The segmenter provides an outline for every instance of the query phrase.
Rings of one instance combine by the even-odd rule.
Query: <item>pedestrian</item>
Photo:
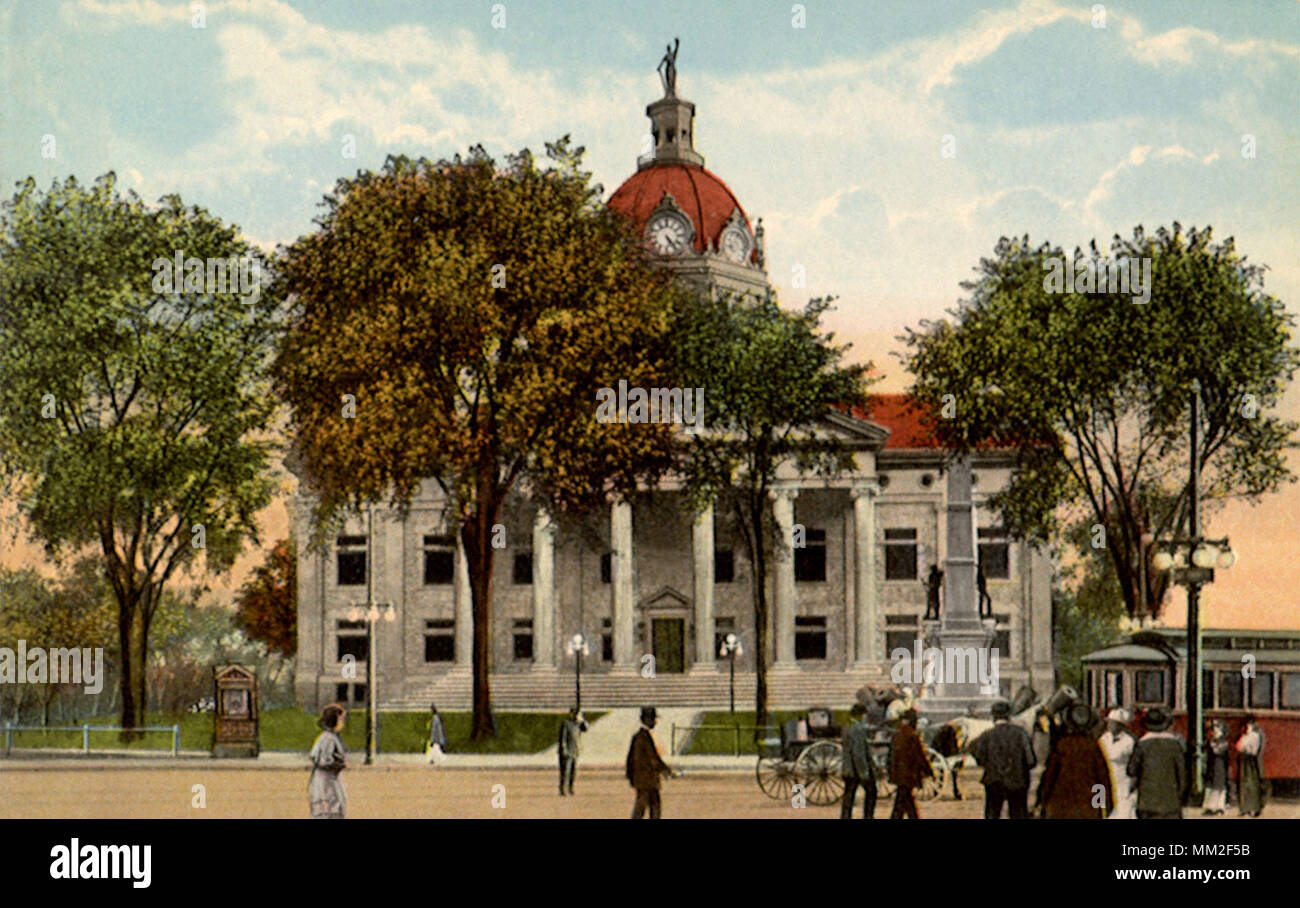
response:
[[[872,730],[866,719],[868,709],[860,703],[855,703],[849,711],[853,721],[843,736],[843,758],[841,766],[841,774],[844,781],[844,791],[841,807],[841,819],[851,819],[857,789],[861,787],[863,791],[863,819],[873,818],[876,801],[876,777],[870,742]]]
[[[662,776],[676,776],[675,772],[663,761],[651,732],[656,723],[656,711],[654,707],[642,707],[640,717],[641,725],[631,740],[626,762],[626,775],[636,794],[631,819],[642,819],[648,808],[650,819],[659,819],[661,815],[660,785]]]
[[[1264,802],[1262,768],[1262,758],[1265,742],[1265,737],[1252,714],[1247,714],[1243,731],[1236,743],[1238,758],[1239,811],[1242,816],[1259,817],[1262,811]]]
[[[972,755],[983,770],[982,781],[985,791],[984,819],[997,819],[1001,817],[1003,803],[1007,805],[1009,817],[1013,819],[1024,819],[1028,817],[1027,803],[1030,780],[1029,773],[1037,763],[1029,734],[1024,728],[1010,722],[1011,704],[1005,700],[998,700],[992,706],[993,727],[979,736],[971,746]]]
[[[959,769],[964,766],[964,758],[961,754],[962,746],[961,729],[951,722],[945,722],[936,734],[933,743],[934,749],[944,757],[949,769],[952,789],[952,796],[954,800],[963,800],[958,784]]]
[[[576,764],[580,751],[580,735],[588,730],[588,724],[578,706],[574,706],[560,726],[558,741],[559,775],[559,792],[560,796],[573,795],[573,786],[576,773]]]
[[[1045,817],[1052,819],[1103,819],[1113,806],[1109,764],[1093,734],[1094,714],[1087,704],[1076,703],[1065,714],[1063,731],[1052,750],[1039,783],[1036,802]]]
[[[1205,747],[1206,756],[1204,814],[1208,816],[1222,815],[1226,811],[1230,745],[1224,724],[1221,720],[1213,720],[1208,725]]]
[[[435,703],[430,704],[431,715],[429,725],[429,731],[426,743],[426,753],[429,763],[434,764],[443,763],[448,745],[444,726]]]
[[[924,779],[933,775],[923,742],[916,730],[918,715],[914,708],[908,708],[901,714],[891,745],[889,781],[898,786],[890,818],[919,818],[912,790],[921,785]]]
[[[1128,727],[1128,723],[1132,721],[1132,715],[1128,710],[1117,707],[1106,712],[1107,729],[1101,736],[1098,742],[1108,763],[1111,779],[1114,807],[1108,818],[1113,819],[1136,819],[1136,792],[1127,771],[1128,761],[1138,740]]]
[[[1141,720],[1146,732],[1138,741],[1128,762],[1127,774],[1135,779],[1137,817],[1144,819],[1173,819],[1182,817],[1182,805],[1186,797],[1189,783],[1185,762],[1186,745],[1184,739],[1170,730],[1174,718],[1166,707],[1157,706],[1146,711]]]
[[[324,707],[318,724],[322,730],[311,749],[310,754],[312,765],[308,787],[311,818],[344,818],[346,811],[346,793],[339,774],[346,768],[346,752],[340,735],[346,721],[346,709],[337,703]]]

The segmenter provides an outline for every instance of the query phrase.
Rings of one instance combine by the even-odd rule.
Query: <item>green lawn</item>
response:
[[[731,729],[739,725],[739,753],[743,755],[757,755],[757,748],[754,737],[755,711],[738,711],[733,715],[727,711],[704,712],[699,723],[705,726],[725,726],[718,728],[705,728],[695,734],[690,746],[684,752],[688,754],[729,755],[734,752],[735,734]],[[806,710],[776,710],[769,712],[769,723],[771,727],[762,736],[779,737],[778,727],[785,721],[805,717]],[[847,710],[833,711],[833,722],[843,729],[850,723],[850,718]]]
[[[554,744],[564,713],[495,713],[498,735],[486,741],[470,742],[471,713],[441,712],[451,753],[536,753]],[[307,751],[319,733],[316,714],[291,707],[262,711],[259,734],[263,751]],[[428,732],[428,712],[383,712],[380,717],[380,752],[422,753]],[[212,742],[212,713],[148,714],[147,725],[166,726],[181,725],[181,750],[208,750]],[[117,732],[95,731],[95,725],[116,725],[117,717],[103,717],[87,720],[91,726],[90,748],[171,749],[172,732],[149,732],[129,745],[123,745]],[[13,731],[14,748],[81,748],[82,731]],[[365,749],[365,710],[350,711],[343,735],[345,746],[352,750]],[[605,713],[591,711],[585,715],[592,723]]]

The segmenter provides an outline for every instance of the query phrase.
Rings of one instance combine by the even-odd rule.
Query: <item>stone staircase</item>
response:
[[[645,705],[726,709],[729,701],[729,673],[723,670],[658,675],[645,679],[637,671],[583,674],[582,697],[584,709],[630,708]],[[889,680],[885,667],[864,670],[836,671],[771,669],[768,673],[769,708],[848,707],[855,694],[864,684],[883,684]],[[500,710],[561,710],[574,705],[574,678],[572,672],[495,673],[489,678],[493,708]],[[400,696],[382,698],[382,710],[427,710],[431,700],[441,709],[459,711],[471,708],[472,685],[469,673],[454,672],[431,679],[408,679]],[[736,672],[736,708],[752,710],[755,680],[753,672]]]

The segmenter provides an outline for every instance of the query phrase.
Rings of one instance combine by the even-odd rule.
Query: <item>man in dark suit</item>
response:
[[[864,797],[863,818],[868,819],[873,817],[876,800],[876,776],[870,748],[871,729],[865,720],[867,709],[860,703],[855,703],[850,711],[853,721],[843,736],[843,753],[841,773],[845,786],[842,802],[841,818],[850,820],[858,786],[862,787]]]
[[[656,723],[656,711],[654,707],[643,707],[641,711],[641,728],[632,736],[626,763],[626,775],[631,785],[637,791],[631,819],[643,818],[648,807],[651,820],[661,818],[660,777],[675,775],[674,771],[661,759],[651,731]]]
[[[897,787],[891,818],[919,818],[912,790],[921,785],[924,779],[933,775],[924,744],[916,729],[918,715],[915,709],[908,709],[901,715],[891,746],[890,769],[889,778]]]
[[[1127,774],[1134,778],[1137,791],[1137,818],[1169,819],[1182,817],[1182,806],[1189,788],[1185,762],[1185,743],[1183,738],[1170,730],[1174,718],[1166,707],[1158,706],[1148,709],[1142,720],[1146,733],[1135,746],[1127,766]]]
[[[979,736],[971,747],[972,755],[983,770],[982,783],[985,788],[985,819],[996,819],[1001,817],[1003,803],[1007,803],[1010,819],[1024,819],[1028,817],[1027,801],[1030,770],[1037,764],[1028,731],[1010,722],[1011,704],[1005,700],[998,700],[992,706],[993,727]]]

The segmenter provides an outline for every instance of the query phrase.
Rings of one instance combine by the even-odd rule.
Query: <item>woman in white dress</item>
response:
[[[346,814],[346,793],[339,775],[346,767],[346,751],[340,736],[346,719],[346,710],[338,704],[331,704],[324,708],[319,724],[322,729],[310,752],[312,768],[309,778],[309,799],[312,818],[344,818]]]
[[[1114,800],[1114,808],[1108,818],[1115,819],[1136,819],[1136,795],[1132,779],[1127,772],[1127,765],[1136,743],[1135,737],[1126,725],[1133,719],[1130,711],[1120,708],[1113,708],[1107,714],[1107,729],[1100,737],[1099,744],[1110,767]]]

